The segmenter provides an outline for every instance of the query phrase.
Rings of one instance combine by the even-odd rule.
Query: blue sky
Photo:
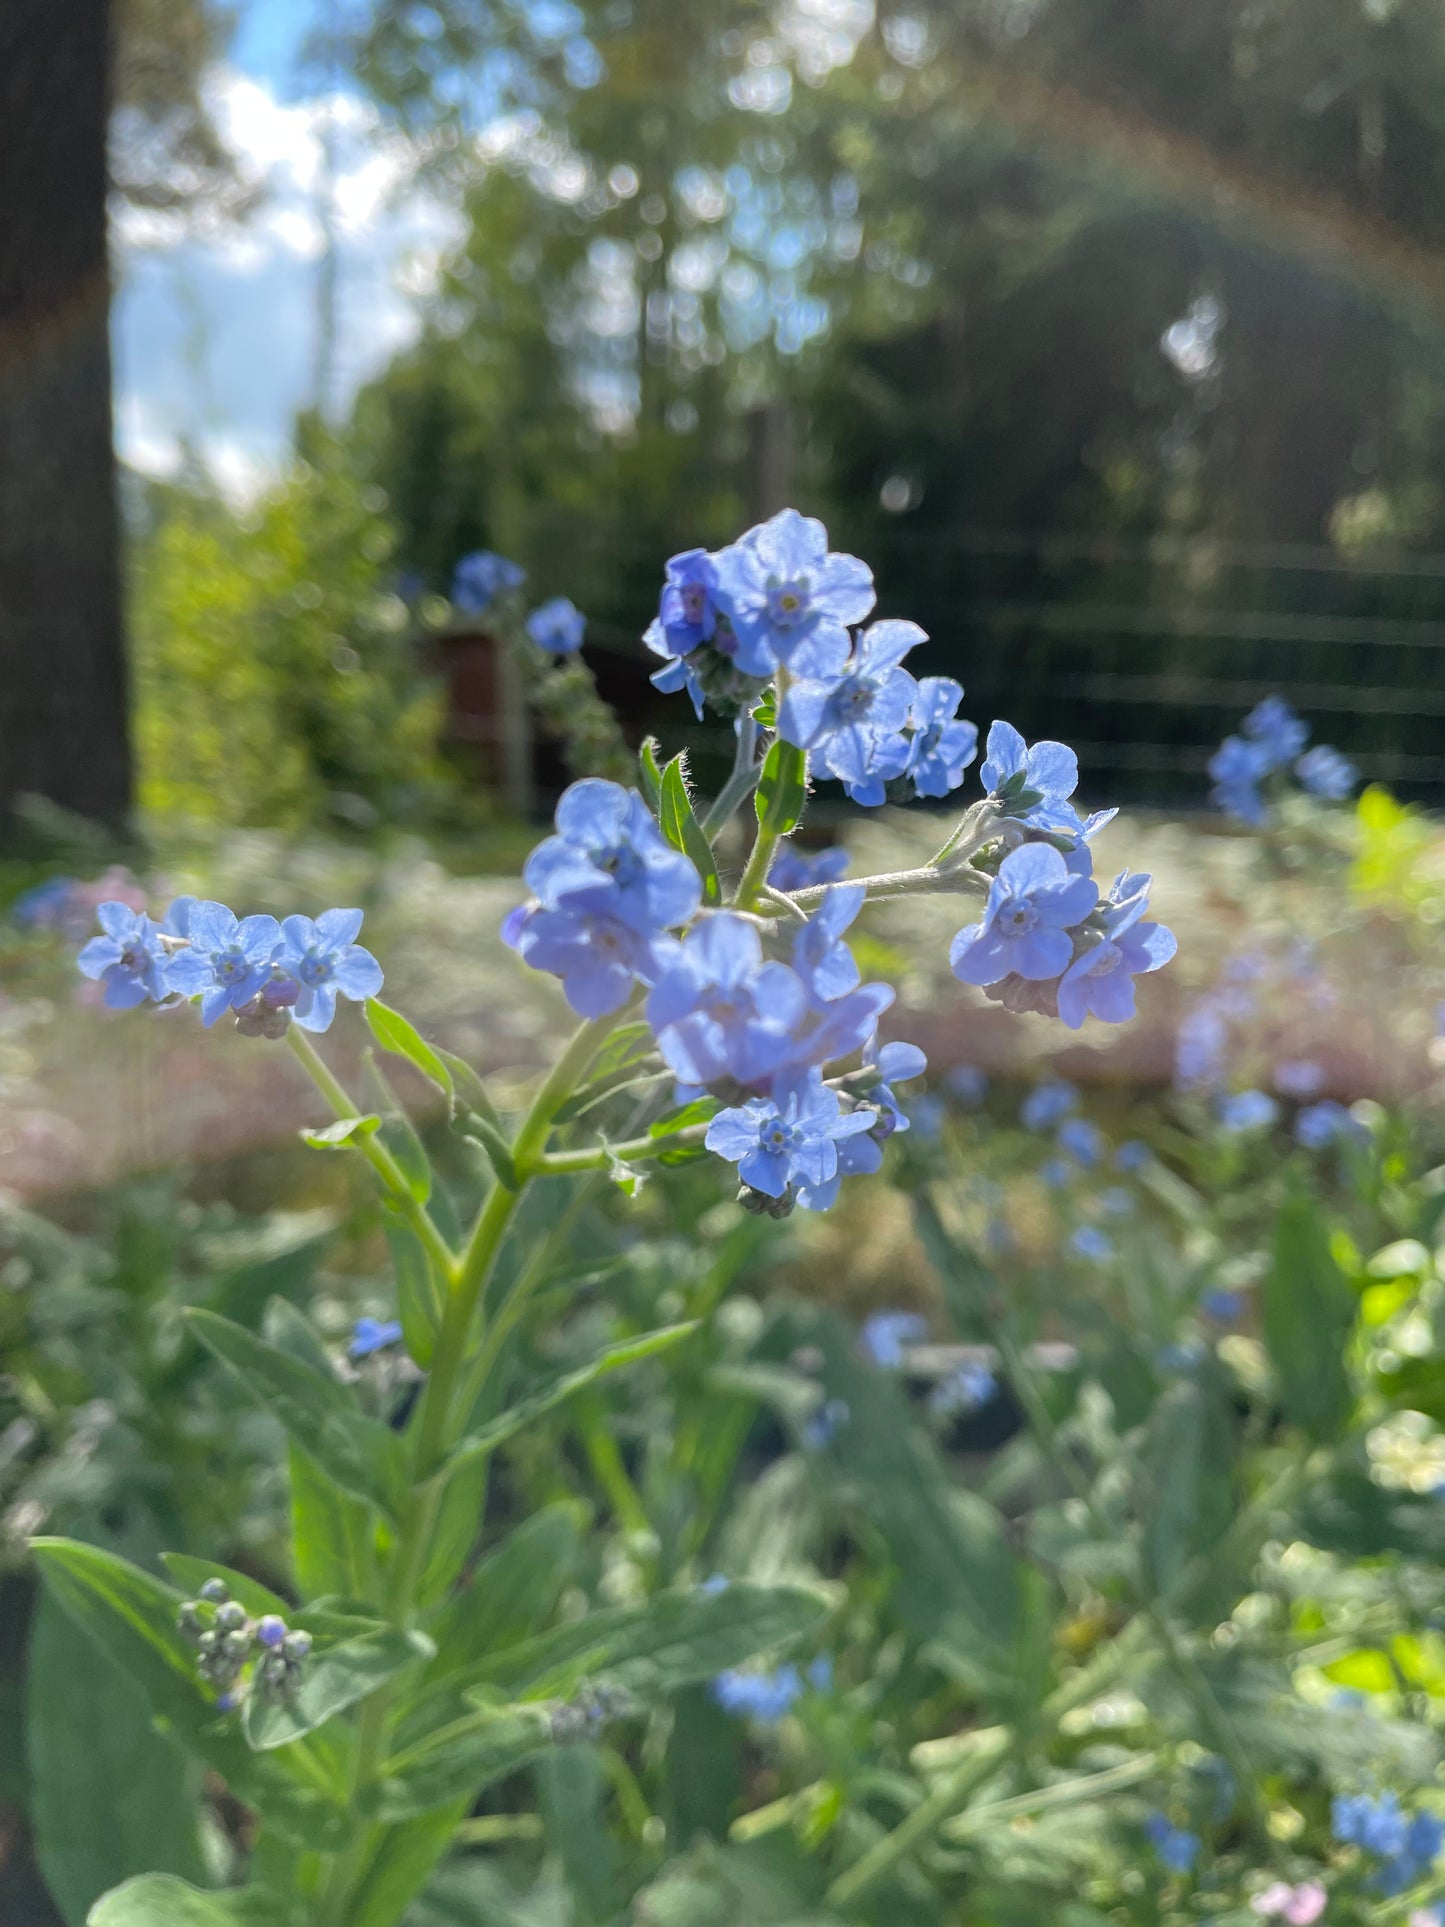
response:
[[[213,113],[245,176],[262,188],[261,205],[244,226],[228,229],[123,209],[113,225],[118,282],[112,325],[116,370],[116,437],[122,457],[149,474],[173,473],[189,450],[207,464],[221,485],[238,497],[253,492],[285,459],[295,412],[315,400],[318,265],[322,252],[322,131],[328,116],[336,127],[337,166],[332,192],[339,272],[337,347],[333,399],[339,406],[416,334],[418,298],[428,290],[438,257],[458,238],[457,218],[433,196],[410,184],[410,153],[396,137],[381,135],[372,110],[355,95],[319,95],[299,56],[326,0],[243,0],[235,38],[206,86]]]

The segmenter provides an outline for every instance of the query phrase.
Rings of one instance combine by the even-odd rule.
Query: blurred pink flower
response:
[[[1283,1882],[1277,1882],[1253,1898],[1250,1904],[1253,1911],[1262,1917],[1283,1920],[1290,1927],[1310,1927],[1322,1918],[1327,1902],[1326,1890],[1317,1882],[1311,1881],[1293,1887]]]

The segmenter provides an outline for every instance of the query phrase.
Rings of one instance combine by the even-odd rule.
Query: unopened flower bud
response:
[[[205,1582],[200,1590],[200,1599],[211,1604],[220,1604],[228,1599],[228,1590],[224,1581],[218,1577],[213,1577]]]
[[[255,1631],[256,1638],[261,1645],[269,1649],[276,1649],[282,1647],[287,1631],[284,1621],[279,1616],[269,1614],[264,1616],[258,1621]]]
[[[215,1617],[215,1623],[218,1630],[225,1633],[233,1633],[245,1627],[247,1619],[245,1609],[239,1602],[228,1600],[218,1607]]]
[[[286,1659],[297,1664],[303,1662],[309,1655],[313,1646],[312,1634],[303,1630],[293,1630],[286,1632],[281,1649]]]

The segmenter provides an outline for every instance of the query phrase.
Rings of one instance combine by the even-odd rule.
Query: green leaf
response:
[[[220,1775],[237,1799],[257,1809],[273,1827],[317,1851],[335,1851],[348,1837],[341,1785],[332,1800],[309,1777],[303,1782],[281,1758],[255,1755],[248,1749],[235,1722],[220,1716],[197,1679],[194,1648],[177,1632],[175,1621],[182,1595],[118,1556],[74,1541],[43,1539],[34,1542],[33,1552],[49,1594],[73,1622],[102,1649],[108,1662],[142,1690],[158,1720]],[[311,1764],[311,1777],[325,1770],[319,1760]]]
[[[341,1489],[392,1512],[398,1503],[405,1483],[402,1443],[390,1428],[362,1413],[350,1389],[232,1323],[204,1310],[192,1310],[188,1315],[196,1334],[257,1402],[281,1423],[291,1437]]]
[[[431,1166],[421,1141],[405,1110],[379,1066],[374,1052],[369,1050],[364,1055],[363,1084],[375,1109],[382,1117],[378,1136],[397,1164],[410,1195],[417,1203],[425,1205],[431,1196],[432,1186]]]
[[[695,1125],[710,1122],[720,1108],[718,1099],[707,1095],[671,1110],[655,1121],[649,1128],[649,1137],[657,1139],[678,1133]]]
[[[388,1828],[348,1909],[349,1927],[395,1927],[449,1848],[457,1828],[467,1812],[468,1802],[460,1799],[447,1806]]]
[[[435,1646],[424,1634],[383,1628],[316,1653],[305,1663],[301,1687],[294,1702],[270,1705],[254,1695],[247,1700],[243,1728],[249,1745],[260,1753],[284,1746],[318,1728],[383,1685],[408,1666],[434,1657]]]
[[[1263,1330],[1286,1416],[1319,1443],[1334,1435],[1351,1409],[1353,1398],[1344,1351],[1358,1311],[1358,1298],[1331,1254],[1329,1235],[1316,1200],[1298,1191],[1284,1202],[1276,1222],[1272,1263],[1260,1293]]]
[[[315,1129],[303,1128],[300,1133],[303,1141],[314,1148],[323,1149],[347,1148],[358,1138],[371,1135],[380,1128],[381,1120],[375,1113],[362,1116],[342,1118],[325,1127]]]
[[[429,1255],[417,1235],[398,1217],[389,1214],[384,1227],[396,1277],[398,1313],[408,1353],[423,1370],[429,1370],[442,1317],[441,1295]]]
[[[689,857],[702,880],[704,901],[712,906],[721,903],[721,889],[711,845],[693,813],[685,777],[686,757],[685,752],[672,759],[662,776],[659,810],[659,823],[665,838],[677,849]]]
[[[41,1596],[32,1621],[26,1675],[26,1743],[30,1782],[29,1815],[38,1860],[50,1893],[74,1927],[79,1927],[92,1903],[108,1889],[140,1872],[161,1870],[195,1880],[203,1879],[199,1769],[188,1768],[182,1751],[156,1731],[146,1696],[48,1596]]]
[[[432,1629],[439,1653],[431,1674],[441,1676],[464,1667],[488,1653],[514,1645],[529,1637],[553,1608],[577,1566],[586,1513],[577,1501],[560,1501],[546,1507],[523,1522],[477,1566],[465,1587],[445,1606]]]
[[[388,1762],[374,1802],[378,1819],[390,1823],[412,1819],[459,1800],[471,1801],[488,1786],[538,1757],[553,1745],[550,1717],[545,1709],[528,1707],[492,1710],[474,1715],[460,1731],[454,1723],[447,1730],[447,1737],[422,1744]]]
[[[520,1188],[510,1145],[500,1127],[491,1119],[473,1111],[459,1113],[453,1127],[457,1134],[478,1144],[486,1155],[497,1179],[504,1189],[514,1193]]]
[[[1150,1417],[1141,1464],[1151,1497],[1140,1548],[1153,1593],[1166,1593],[1192,1558],[1220,1544],[1234,1510],[1231,1478],[1234,1456],[1234,1428],[1228,1423],[1217,1384],[1187,1382],[1172,1387],[1159,1401]],[[1236,1575],[1222,1574],[1220,1578],[1226,1587]]]
[[[659,814],[663,779],[658,760],[659,743],[655,737],[647,736],[642,742],[638,756],[640,784],[644,798],[655,816]]]
[[[452,1080],[454,1114],[465,1108],[470,1109],[499,1129],[500,1120],[482,1078],[468,1062],[452,1052],[436,1047],[435,1054],[447,1068]]]
[[[656,1042],[651,1028],[644,1020],[622,1026],[610,1035],[592,1063],[586,1083],[558,1110],[558,1122],[566,1122],[597,1102],[610,1091],[625,1088],[636,1082],[641,1067],[656,1056]]]
[[[293,1554],[297,1585],[303,1597],[314,1598],[336,1595],[365,1597],[375,1580],[375,1516],[369,1504],[340,1490],[293,1441],[289,1453]]]
[[[282,1927],[294,1916],[276,1896],[259,1890],[236,1889],[224,1892],[205,1892],[167,1874],[147,1874],[119,1886],[99,1900],[86,1918],[86,1927]]]
[[[273,1614],[288,1618],[294,1608],[269,1588],[245,1574],[216,1562],[184,1554],[167,1552],[161,1555],[162,1562],[176,1584],[188,1598],[195,1599],[208,1579],[219,1578],[225,1582],[230,1597],[238,1601],[253,1618]]]
[[[771,745],[764,760],[754,801],[757,818],[763,832],[776,836],[790,833],[800,821],[806,798],[807,757],[804,751],[778,737]]]
[[[440,1054],[427,1044],[410,1022],[400,1014],[375,998],[367,998],[365,1005],[367,1023],[378,1045],[384,1050],[406,1059],[451,1101],[454,1097],[454,1084],[449,1068]]]
[[[599,1610],[581,1621],[559,1626],[516,1648],[479,1663],[473,1670],[474,1690],[497,1688],[514,1696],[571,1688],[583,1677],[608,1683],[648,1701],[658,1699],[763,1654],[789,1645],[816,1630],[830,1609],[823,1595],[803,1588],[736,1582],[717,1592],[694,1588],[660,1593],[640,1606]]]
[[[775,689],[769,687],[750,713],[752,717],[762,728],[769,729],[775,727],[777,710]]]
[[[610,1347],[585,1364],[545,1381],[528,1396],[490,1420],[456,1446],[444,1470],[455,1471],[484,1458],[525,1427],[595,1381],[616,1370],[676,1346],[698,1329],[696,1320],[661,1329]]]

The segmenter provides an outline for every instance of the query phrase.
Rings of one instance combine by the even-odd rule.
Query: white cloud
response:
[[[441,259],[465,234],[460,214],[416,177],[415,154],[403,137],[382,130],[376,110],[354,96],[336,93],[288,103],[254,78],[220,67],[207,79],[207,101],[244,177],[261,195],[253,216],[237,227],[210,218],[118,207],[113,217],[113,244],[120,276],[113,323],[117,379],[116,436],[122,458],[148,473],[175,472],[184,446],[195,450],[229,495],[252,495],[286,458],[294,414],[313,400],[318,314],[318,265],[324,250],[327,129],[332,146],[330,212],[338,272],[337,335],[333,403],[340,406],[419,332],[418,301],[434,288]]]

